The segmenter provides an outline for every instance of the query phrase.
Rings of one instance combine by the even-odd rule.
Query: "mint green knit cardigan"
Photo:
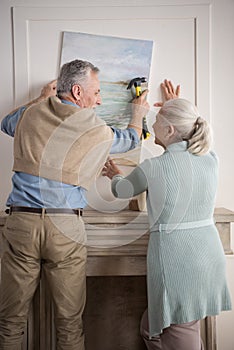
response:
[[[218,178],[218,159],[214,152],[199,156],[193,155],[187,151],[187,141],[171,144],[161,156],[148,159],[135,168],[132,173],[125,177],[117,175],[112,179],[112,190],[115,196],[121,198],[129,198],[147,190],[147,206],[150,236],[148,246],[147,263],[148,310],[150,337],[160,334],[164,329],[172,324],[180,324],[202,319],[207,316],[219,314],[223,310],[231,310],[231,302],[229,292],[227,287],[225,265],[226,261],[222,245],[213,218]]]

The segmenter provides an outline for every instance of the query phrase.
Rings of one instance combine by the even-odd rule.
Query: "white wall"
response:
[[[13,57],[14,59],[12,36],[11,7],[18,6],[25,7],[25,11],[28,6],[48,7],[52,7],[65,6],[102,6],[103,13],[105,13],[105,6],[118,6],[122,5],[124,11],[124,6],[135,6],[178,5],[211,4],[211,24],[210,28],[211,42],[210,74],[211,80],[210,98],[211,106],[211,115],[210,117],[214,132],[215,142],[215,149],[219,156],[220,160],[220,174],[219,187],[216,205],[218,207],[222,206],[234,210],[234,191],[233,183],[234,161],[233,151],[234,149],[234,139],[233,135],[234,125],[234,120],[232,104],[233,98],[233,92],[234,70],[233,66],[234,58],[234,42],[233,38],[234,30],[234,0],[176,0],[172,1],[154,0],[144,0],[144,2],[136,0],[119,0],[117,4],[115,0],[86,0],[85,4],[79,0],[67,0],[66,2],[59,0],[1,0],[0,5],[0,27],[1,33],[0,40],[1,48],[0,53],[1,57],[0,76],[0,92],[1,100],[0,119],[8,112],[14,108],[14,80]],[[0,209],[4,209],[7,196],[11,189],[11,182],[10,182],[12,162],[12,140],[8,137],[1,133],[0,142],[0,162],[1,166],[0,171]],[[231,328],[234,323],[234,311],[224,314],[218,318],[218,340],[219,350],[233,350],[234,346],[234,333]],[[233,297],[233,305],[234,303],[234,283],[232,270],[234,270],[234,257],[227,257],[228,273],[228,278]],[[179,82],[183,74],[182,70],[173,73],[173,79]],[[22,91],[22,103],[28,98],[27,91]],[[173,57],[172,55],[168,68],[169,73],[173,69]],[[171,31],[171,43],[174,39],[174,33]],[[34,90],[39,93],[39,88],[37,85]],[[182,95],[187,93],[183,89],[182,84]],[[49,75],[48,80],[54,77]],[[204,80],[204,86],[208,83]],[[167,44],[170,46],[170,39]],[[42,54],[38,51],[38,55]]]

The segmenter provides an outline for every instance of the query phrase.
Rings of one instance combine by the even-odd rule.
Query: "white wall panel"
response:
[[[182,84],[184,92],[183,96],[197,103],[204,116],[209,119],[210,113],[210,85],[209,62],[210,58],[209,21],[209,5],[201,6],[165,6],[126,8],[120,7],[105,7],[105,11],[100,7],[58,8],[54,12],[54,8],[16,7],[13,13],[14,32],[15,96],[15,104],[19,105],[37,94],[39,86],[56,76],[58,71],[62,36],[62,31],[77,31],[98,34],[118,36],[133,38],[154,40],[155,44],[150,86],[150,102],[159,98],[158,91],[159,82],[166,77]],[[28,96],[24,93],[28,92]]]

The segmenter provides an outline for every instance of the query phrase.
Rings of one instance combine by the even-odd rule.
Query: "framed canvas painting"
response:
[[[96,107],[96,112],[109,126],[122,129],[126,129],[131,117],[131,111],[132,89],[127,89],[130,81],[137,77],[144,77],[148,81],[150,75],[150,71],[153,47],[153,41],[98,35],[76,32],[72,32],[64,31],[63,36],[61,55],[61,66],[65,63],[75,59],[79,59],[91,62],[95,66],[100,70],[99,75],[102,103],[101,105]],[[88,192],[88,201],[91,208],[102,210],[115,210],[122,209],[129,206],[129,201],[116,200],[110,192],[109,180],[100,177],[96,182],[92,190],[92,195]],[[112,154],[111,158],[128,173],[139,163],[140,153],[140,144],[137,148],[124,153]],[[138,201],[136,202],[131,201],[130,204],[131,209],[141,209],[142,205],[137,205]]]

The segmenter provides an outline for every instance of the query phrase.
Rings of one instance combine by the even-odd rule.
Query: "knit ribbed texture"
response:
[[[184,222],[193,222],[212,218],[214,209],[218,177],[218,161],[216,156],[213,152],[202,156],[197,156],[187,152],[187,142],[180,142],[169,146],[162,156],[146,160],[138,168],[133,175],[124,180],[116,176],[112,182],[113,191],[118,190],[115,194],[121,196],[121,184],[124,183],[126,194],[126,183],[130,181],[132,186],[134,185],[134,195],[146,186],[148,190],[147,203],[148,215],[150,227],[150,235],[147,258],[148,307],[150,335],[151,337],[161,333],[163,329],[173,324],[179,324],[201,319],[210,315],[217,315],[223,310],[231,310],[231,303],[229,293],[227,288],[225,272],[225,256],[218,232],[214,224],[198,228],[183,229],[176,229],[176,224]],[[160,232],[156,231],[156,224],[175,224],[175,229]]]

